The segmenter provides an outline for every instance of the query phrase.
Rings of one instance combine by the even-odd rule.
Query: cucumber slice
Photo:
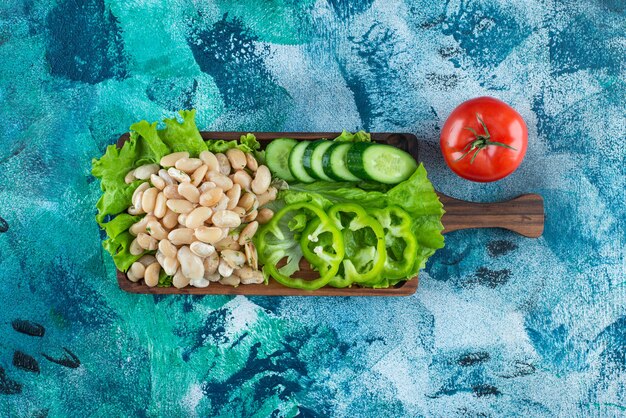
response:
[[[304,152],[307,147],[312,141],[301,141],[296,145],[294,146],[289,155],[288,167],[295,180],[305,183],[312,183],[316,179],[309,175],[305,169],[303,163]]]
[[[351,173],[365,180],[373,180],[381,183],[390,184],[397,184],[409,178],[417,168],[417,163],[411,155],[395,147],[387,145],[361,142],[352,144],[348,151],[346,160],[347,166]]]
[[[293,148],[297,144],[296,140],[288,138],[280,138],[272,140],[267,146],[265,154],[266,163],[271,172],[276,176],[287,181],[294,181],[295,179],[291,173],[288,163],[290,153]]]
[[[322,159],[325,152],[333,143],[333,142],[326,140],[318,140],[310,143],[306,148],[304,152],[303,163],[305,169],[309,175],[319,180],[332,181],[332,178],[325,174],[322,165]]]
[[[337,143],[333,143],[325,152],[322,159],[322,166],[325,174],[336,181],[360,181],[361,179],[352,174],[348,169],[346,163],[346,158],[348,151],[351,147],[353,143],[342,142]]]

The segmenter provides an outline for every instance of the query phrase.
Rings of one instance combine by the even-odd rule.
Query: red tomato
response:
[[[526,124],[518,112],[504,102],[491,97],[479,97],[465,102],[455,108],[446,121],[441,131],[440,144],[445,161],[454,172],[465,179],[478,182],[489,182],[501,179],[515,171],[522,161],[526,153],[528,136]]]

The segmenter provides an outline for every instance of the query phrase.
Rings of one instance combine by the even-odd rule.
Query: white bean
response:
[[[219,203],[222,198],[224,194],[223,190],[220,188],[212,188],[202,194],[199,198],[199,202],[202,206],[211,207]]]
[[[161,158],[160,163],[161,166],[166,167],[173,167],[179,159],[184,158],[188,158],[190,153],[186,152],[176,152],[167,155]]]
[[[230,190],[233,186],[233,181],[225,175],[222,174],[217,172],[209,172],[209,177],[210,181],[216,184],[216,187],[218,187],[225,191],[226,191]]]
[[[206,165],[202,165],[197,169],[195,170],[191,176],[192,183],[195,187],[199,187],[203,180],[208,170],[208,166]]]
[[[145,214],[141,208],[141,207],[138,208],[133,205],[127,209],[127,213],[133,216],[142,215],[140,214]]]
[[[168,171],[164,169],[160,169],[158,173],[158,175],[164,182],[166,186],[168,185],[172,185],[174,184],[174,180],[171,177],[167,172]]]
[[[186,227],[187,218],[187,214],[180,214],[178,217],[178,224],[184,227]]]
[[[219,263],[219,256],[216,251],[214,253],[203,259],[203,264],[205,269],[205,273],[204,277],[210,280],[211,279],[206,276],[211,275],[212,275],[216,273]],[[218,281],[216,280],[211,280],[214,281]]]
[[[137,236],[136,240],[139,246],[145,250],[152,251],[156,250],[158,244],[156,239],[149,235],[145,233],[141,233]]]
[[[171,276],[175,274],[177,271],[179,267],[179,262],[177,258],[175,257],[164,257],[162,264],[163,269],[167,275]]]
[[[249,211],[252,207],[254,203],[256,200],[256,196],[252,193],[245,193],[240,199],[238,203],[237,202],[237,206],[244,208],[244,210]]]
[[[214,213],[212,217],[212,221],[215,226],[220,227],[236,228],[241,224],[241,220],[238,214],[232,211],[226,210],[219,210]]]
[[[194,204],[187,200],[177,199],[169,199],[166,203],[167,207],[173,211],[173,212],[186,214],[190,212],[194,209]]]
[[[154,211],[153,209],[154,216],[160,219],[164,217],[167,212],[168,207],[167,209],[166,202],[167,200],[163,192],[159,192],[156,198],[155,202]]]
[[[162,240],[167,238],[168,233],[163,227],[160,222],[156,221],[153,221],[149,222],[146,229],[149,234],[157,240]]]
[[[267,208],[261,208],[263,209],[259,210],[256,219],[260,224],[264,224],[270,221],[274,215],[274,213],[271,209]]]
[[[156,258],[158,263],[162,266],[164,262],[165,257],[157,248],[156,254],[155,252],[155,256]]]
[[[234,270],[235,269],[222,258],[219,263],[218,267],[218,271],[221,276],[225,278],[231,276]]]
[[[251,186],[252,178],[248,173],[242,170],[239,170],[234,174],[232,179],[234,183],[235,183],[240,185],[242,189],[249,191]]]
[[[241,247],[236,240],[237,239],[233,236],[227,236],[222,239],[216,243],[214,245],[217,251],[232,250],[238,251]]]
[[[250,223],[256,220],[258,215],[258,211],[257,210],[253,210],[243,217],[243,222]]]
[[[137,279],[140,279],[144,277],[145,271],[145,267],[142,263],[138,262],[134,262],[131,266],[128,273],[132,273]]]
[[[169,199],[183,199],[183,195],[182,197],[178,192],[178,186],[173,184],[172,185],[168,185],[164,188],[163,192],[166,198]]]
[[[190,284],[190,280],[188,277],[184,276],[181,269],[179,268],[175,274],[174,274],[172,282],[175,287],[180,289],[185,287]]]
[[[191,285],[198,288],[204,288],[210,285],[210,281],[206,280],[203,276],[202,278],[198,278],[192,279],[190,281],[190,285]]]
[[[247,225],[246,226],[241,232],[238,241],[240,245],[244,245],[247,241],[250,241],[256,232],[257,232],[259,224],[257,221],[253,221]]]
[[[219,282],[220,284],[225,285],[236,287],[240,284],[240,279],[237,275],[231,274],[230,276],[220,279]]]
[[[235,273],[241,278],[241,283],[245,285],[250,284],[260,284],[264,282],[264,278],[262,272],[257,270],[254,270],[247,266],[245,266],[235,271]]]
[[[178,169],[172,167],[168,169],[168,174],[175,180],[182,183],[183,182],[190,182],[191,180],[189,176],[189,175]]]
[[[133,203],[131,208],[129,208],[129,214],[131,209],[137,212],[138,213],[145,213],[145,211],[143,211],[142,204],[143,195],[143,191],[134,195],[133,198],[132,203]]]
[[[132,271],[128,271],[126,274],[127,279],[131,281],[132,282],[138,282],[141,278],[135,276],[135,275]]]
[[[208,151],[202,151],[199,156],[203,163],[208,166],[209,171],[211,171],[215,170],[215,171],[219,170],[220,166],[218,161],[216,157],[212,152]]]
[[[158,285],[159,275],[161,268],[160,264],[156,263],[152,263],[154,264],[149,265],[145,270],[144,280],[147,286],[152,287]]]
[[[136,236],[140,233],[144,232],[145,234],[148,223],[156,219],[153,215],[148,215],[144,216],[141,220],[134,224],[129,228],[129,232],[133,235]]]
[[[265,193],[258,195],[257,194],[257,198],[259,206],[262,206],[271,201],[275,200],[277,195],[277,189],[273,187],[269,187]]]
[[[159,242],[158,247],[159,251],[165,255],[163,256],[170,257],[176,257],[177,252],[177,248],[166,238],[167,239],[163,239]]]
[[[202,194],[212,189],[216,188],[216,187],[215,183],[208,181],[206,181],[199,186],[199,190],[201,194]]]
[[[226,176],[230,174],[231,168],[230,163],[227,157],[222,153],[215,154],[215,155],[219,165],[219,170],[222,174]]]
[[[234,184],[230,190],[226,193],[229,199],[229,202],[227,206],[227,209],[232,209],[237,206],[237,204],[241,196],[241,186],[238,184]]]
[[[176,168],[188,174],[192,173],[202,165],[202,161],[197,158],[180,158],[175,164],[175,168]]]
[[[235,170],[241,170],[245,167],[247,160],[244,152],[236,148],[232,148],[226,151],[226,155],[230,163],[231,167]]]
[[[254,179],[251,184],[252,191],[258,195],[265,193],[268,189],[270,185],[271,181],[271,174],[269,169],[264,165],[258,166],[258,168]]]
[[[134,175],[137,179],[146,180],[150,178],[152,174],[157,174],[160,168],[158,164],[147,164],[139,167],[135,169],[134,174]]]
[[[246,211],[241,207],[240,207],[237,206],[232,209],[231,210],[236,213],[239,217],[243,217],[245,215]]]
[[[221,229],[217,227],[212,227],[202,226],[195,229],[195,235],[197,239],[203,242],[210,244],[214,244],[222,239],[223,233]]]
[[[258,253],[256,249],[256,248],[252,242],[246,242],[244,246],[245,256],[246,254],[246,259],[248,263],[254,270],[258,270]]]
[[[224,210],[226,209],[229,202],[229,200],[227,196],[225,194],[220,200],[216,206],[215,204],[214,211],[222,210]]]
[[[164,226],[169,229],[173,229],[178,223],[178,216],[180,215],[168,208],[165,215],[162,220]]]
[[[208,274],[206,273],[206,269],[205,272],[204,278],[209,281],[212,282],[218,282],[221,278],[222,277],[218,274],[220,273],[215,272]]]
[[[156,174],[152,174],[150,177],[150,183],[155,187],[160,190],[163,190],[166,186],[165,182],[161,177]]]
[[[207,257],[214,253],[215,253],[215,248],[213,246],[203,242],[198,241],[194,241],[189,247],[191,251],[192,252],[198,256],[202,258]]]
[[[134,191],[131,199],[134,203],[137,195],[145,191],[149,188],[150,188],[150,184],[147,182],[142,182]]]
[[[173,230],[169,232],[167,239],[173,244],[177,246],[182,245],[186,245],[190,244],[195,241],[194,230],[186,228],[179,228]]]
[[[126,175],[124,179],[126,184],[129,184],[136,180],[136,178],[134,174],[134,170],[130,170]]]
[[[190,279],[203,278],[204,274],[204,266],[201,258],[197,256],[191,252],[188,246],[182,246],[179,250],[177,256],[178,260],[180,264],[183,275],[190,278]]]
[[[146,267],[153,263],[157,262],[157,261],[154,255],[153,255],[148,254],[144,255],[140,258],[137,261],[142,264]]]
[[[246,162],[247,168],[254,172],[258,169],[258,163],[256,159],[252,154],[253,153],[246,153]]]
[[[193,229],[197,228],[203,225],[205,221],[206,221],[210,218],[212,214],[212,210],[207,207],[201,206],[196,208],[191,212],[187,216],[185,223],[186,227]]]
[[[200,194],[199,190],[192,184],[188,182],[184,182],[179,184],[178,189],[178,193],[182,196],[189,201],[193,203],[198,203]]]
[[[234,268],[243,266],[245,264],[246,260],[245,254],[240,251],[227,249],[220,252],[222,260],[230,266]]]

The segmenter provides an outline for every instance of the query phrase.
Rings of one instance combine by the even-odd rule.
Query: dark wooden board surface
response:
[[[544,217],[543,199],[539,195],[533,194],[523,195],[509,201],[493,203],[474,203],[455,199],[440,193],[438,194],[446,212],[442,220],[444,227],[444,234],[455,230],[475,228],[501,228],[508,229],[528,237],[538,237],[543,233]],[[387,289],[375,289],[355,287],[340,289],[325,287],[314,291],[310,291],[288,288],[272,280],[268,285],[242,285],[235,287],[213,283],[205,288],[188,287],[184,289],[149,287],[142,282],[134,283],[128,280],[123,272],[117,270],[117,277],[120,289],[131,293],[158,294],[232,295],[289,296],[406,296],[415,293],[418,286],[417,277]],[[404,133],[372,133],[372,139],[377,142],[386,143],[407,151],[418,161],[418,143],[415,135]],[[253,132],[264,147],[271,139],[287,137],[299,140],[311,140],[336,137],[340,133],[332,132],[313,133],[291,132]],[[223,139],[228,140],[239,139],[244,132],[205,132],[201,133],[204,139]],[[129,134],[125,134],[116,142],[119,148],[128,140]]]

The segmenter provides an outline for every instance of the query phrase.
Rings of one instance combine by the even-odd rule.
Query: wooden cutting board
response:
[[[481,228],[501,228],[510,230],[531,238],[541,237],[544,225],[544,209],[542,196],[535,194],[525,194],[508,201],[493,203],[474,203],[460,200],[438,193],[446,212],[442,220],[444,227],[443,234],[462,229]],[[387,289],[373,289],[356,287],[340,289],[325,287],[314,291],[310,291],[288,288],[270,279],[269,285],[241,285],[236,288],[215,283],[205,288],[188,287],[183,289],[152,287],[147,286],[142,282],[134,283],[128,280],[125,273],[118,270],[117,275],[119,286],[122,290],[132,293],[157,294],[231,295],[294,296],[406,296],[415,293],[418,286],[417,277]],[[418,161],[418,143],[415,135],[403,133],[372,133],[372,139],[377,142],[390,144],[408,152]],[[264,147],[270,140],[282,137],[293,138],[297,140],[312,140],[337,137],[340,133],[326,132],[305,133],[299,132],[253,132]],[[239,139],[244,132],[205,132],[201,133],[204,139],[221,139],[230,140]],[[119,148],[129,139],[129,134],[125,134],[116,142]]]

